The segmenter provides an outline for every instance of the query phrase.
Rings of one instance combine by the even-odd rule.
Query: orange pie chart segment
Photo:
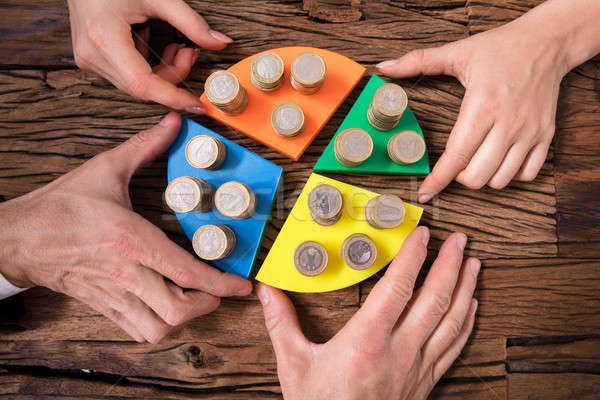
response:
[[[327,50],[309,47],[283,47],[268,51],[278,54],[284,62],[286,80],[281,87],[271,92],[262,91],[255,87],[251,80],[251,66],[254,59],[258,54],[247,58],[230,67],[229,71],[235,74],[248,93],[248,106],[240,115],[234,116],[226,115],[210,103],[204,92],[200,98],[209,116],[220,121],[246,135],[297,161],[322,128],[363,76],[366,68],[344,56]],[[292,87],[289,79],[291,63],[296,56],[304,52],[313,52],[319,54],[326,63],[327,73],[323,85],[317,93],[309,95],[299,93]],[[305,115],[305,128],[301,134],[292,138],[281,137],[273,129],[271,123],[271,113],[276,106],[286,102],[293,102],[301,107]]]

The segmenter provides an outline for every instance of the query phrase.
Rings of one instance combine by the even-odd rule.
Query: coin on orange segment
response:
[[[257,55],[253,60],[251,68],[251,80],[258,89],[265,91],[271,91],[275,90],[281,86],[285,80],[284,67],[284,62],[280,56],[271,52],[267,52]]]
[[[180,213],[184,213],[193,211],[200,212],[207,212],[211,210],[214,192],[214,188],[210,183],[198,178],[187,176],[183,176],[173,179],[168,185],[164,194],[164,199],[169,208],[174,211]]]
[[[294,137],[300,134],[304,128],[305,124],[305,117],[303,111],[296,103],[287,102],[279,105],[274,109],[271,115],[271,123],[274,129],[280,136],[289,138]]]
[[[237,219],[246,219],[253,215],[256,210],[257,202],[255,193],[244,183],[236,181],[230,181],[223,184],[216,190],[215,197],[215,205],[219,212],[225,216]]]
[[[327,266],[328,262],[328,254],[324,246],[317,242],[313,241],[307,241],[300,244],[296,249],[294,253],[294,264],[297,270],[303,275],[312,277],[321,274]]]
[[[417,162],[425,155],[426,147],[423,137],[416,132],[412,131],[403,131],[393,136],[389,141],[387,147],[389,157],[396,163],[402,165],[412,164]]]
[[[244,111],[248,102],[248,96],[246,90],[240,83],[235,74],[225,70],[220,70],[211,74],[207,79],[205,83],[205,92],[207,97],[212,104],[224,113],[230,115],[238,115]]]
[[[373,141],[370,135],[365,131],[359,128],[350,128],[341,132],[336,136],[334,144],[334,152],[337,159],[340,163],[346,166],[351,167],[359,165],[370,157],[373,151]]]
[[[342,244],[341,254],[345,263],[353,269],[358,270],[363,270],[372,266],[377,258],[377,248],[373,240],[366,235],[361,233],[356,233],[347,237]]]
[[[185,155],[188,163],[194,167],[209,170],[217,170],[222,164],[226,157],[226,148],[222,141],[210,135],[198,135],[191,139],[186,146]]]
[[[308,196],[308,206],[312,219],[317,223],[324,226],[334,225],[341,217],[343,210],[344,201],[340,190],[331,185],[325,184],[320,184],[311,190]]]
[[[226,225],[218,224],[220,225],[205,225],[200,227],[194,234],[192,242],[194,250],[201,259],[208,260],[219,260],[225,258],[231,254],[235,247],[236,243],[236,238],[234,232]]]
[[[298,55],[293,61],[291,67],[290,81],[294,89],[303,94],[312,94],[317,92],[321,87],[326,77],[327,69],[325,62],[322,57],[315,53],[311,52],[305,52]]]
[[[390,194],[383,194],[369,200],[364,209],[364,217],[368,224],[374,228],[379,229],[391,229],[400,226],[404,220],[405,214],[406,212],[404,202],[397,196]]]

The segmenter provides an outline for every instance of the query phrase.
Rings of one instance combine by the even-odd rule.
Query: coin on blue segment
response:
[[[197,168],[209,170],[216,170],[222,165],[226,157],[226,148],[222,141],[215,137],[208,135],[198,135],[191,139],[186,146],[185,155],[189,164]]]
[[[416,132],[412,131],[403,131],[393,136],[388,142],[387,149],[390,159],[396,163],[402,165],[409,165],[418,162],[425,155],[426,147],[423,137]]]
[[[349,167],[358,166],[371,156],[373,149],[373,141],[370,135],[365,131],[359,128],[349,128],[341,132],[336,136],[334,144],[334,153],[338,161],[342,164]]]
[[[225,70],[220,70],[211,74],[207,79],[205,83],[205,92],[210,102],[216,107],[224,113],[230,115],[238,115],[244,111],[248,102],[248,96],[246,90],[240,83],[235,74]]]
[[[208,260],[219,260],[225,258],[231,254],[236,245],[236,237],[233,231],[226,225],[218,224],[220,225],[205,225],[200,227],[195,233],[193,237],[192,244],[195,252],[201,259]]]
[[[209,212],[212,208],[212,203],[214,192],[214,188],[210,183],[198,178],[187,176],[184,176],[173,179],[168,185],[164,194],[164,199],[168,207],[172,210],[178,213],[184,213],[193,211],[198,212]]]
[[[353,269],[358,270],[365,270],[373,265],[377,257],[377,247],[370,237],[361,233],[356,233],[347,237],[342,244],[341,255],[345,263]]]
[[[271,115],[271,123],[277,134],[283,137],[289,138],[297,136],[303,131],[305,124],[305,117],[303,111],[296,103],[287,102],[278,105],[273,111]]]
[[[391,194],[383,194],[369,200],[364,209],[364,216],[367,223],[374,228],[379,229],[391,229],[400,226],[404,220],[406,212],[404,202],[398,196]]]
[[[313,52],[305,52],[298,55],[292,62],[290,77],[290,82],[294,89],[303,94],[312,94],[317,92],[321,88],[326,77],[327,69],[326,64],[322,57]]]
[[[242,182],[234,181],[228,181],[220,186],[216,191],[215,196],[215,205],[219,212],[225,216],[236,219],[246,219],[253,215],[256,209],[257,203],[256,196],[252,189]]]
[[[251,70],[251,80],[258,89],[265,91],[271,91],[275,90],[281,86],[285,80],[284,67],[284,62],[280,56],[271,52],[267,52],[256,55],[252,63]]]
[[[324,246],[317,242],[313,241],[307,241],[300,244],[296,249],[294,253],[294,264],[297,270],[303,275],[311,277],[319,275],[326,269],[328,262],[328,254]]]
[[[344,202],[342,194],[340,190],[331,185],[325,184],[320,184],[311,190],[308,196],[308,205],[312,219],[317,223],[324,226],[334,225],[340,218],[342,214]]]
[[[408,105],[408,98],[403,88],[397,84],[391,83],[387,83],[378,88],[375,93],[367,112],[367,118],[370,124],[375,128],[379,130],[386,131],[393,129],[398,124],[404,113]]]

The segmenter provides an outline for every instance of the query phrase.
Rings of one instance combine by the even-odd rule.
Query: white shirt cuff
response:
[[[19,288],[13,285],[9,282],[0,273],[0,300],[7,298],[23,291],[27,289],[25,288]]]

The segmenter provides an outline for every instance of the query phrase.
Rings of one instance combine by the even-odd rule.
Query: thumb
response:
[[[181,116],[175,112],[171,112],[162,119],[158,124],[147,130],[138,133],[114,149],[109,151],[111,159],[111,163],[123,179],[129,180],[138,168],[146,163],[151,161],[167,150],[178,134],[181,126]]]
[[[452,63],[452,53],[448,44],[440,47],[414,50],[395,60],[384,61],[376,66],[379,72],[393,78],[404,78],[419,75],[438,75],[442,74],[449,75],[454,75],[454,71],[451,67]]]
[[[303,347],[309,344],[302,332],[299,324],[294,306],[288,297],[280,290],[264,284],[260,283],[256,286],[256,291],[263,308],[266,327],[272,342],[276,356],[279,362],[288,357],[299,357],[303,352]]]

